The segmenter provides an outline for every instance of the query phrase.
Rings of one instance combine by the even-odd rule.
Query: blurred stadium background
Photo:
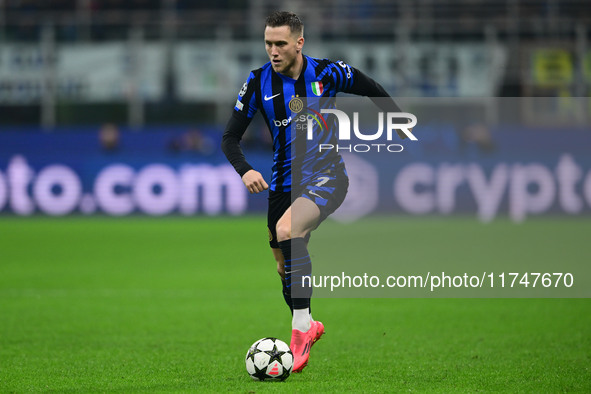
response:
[[[402,155],[349,155],[346,162],[353,182],[347,200],[335,217],[344,221],[368,217],[358,233],[330,220],[314,234],[313,256],[330,268],[340,269],[331,248],[360,247],[350,255],[358,269],[371,269],[376,259],[386,271],[424,268],[447,271],[463,263],[462,269],[573,270],[577,292],[546,293],[542,296],[588,297],[589,215],[591,211],[591,8],[586,0],[348,0],[342,1],[194,0],[0,0],[0,391],[139,391],[220,390],[253,391],[242,362],[247,346],[260,336],[273,335],[288,340],[290,328],[277,277],[266,243],[265,219],[266,195],[250,196],[219,149],[223,128],[247,74],[267,61],[262,38],[264,19],[271,10],[284,9],[299,13],[305,23],[306,55],[344,60],[373,77],[419,119],[416,143],[405,143]],[[533,392],[590,391],[589,300],[431,299],[319,299],[313,303],[332,337],[321,343],[306,373],[288,380],[289,391],[529,391]],[[268,178],[272,159],[269,134],[259,116],[245,135],[244,146],[248,160]],[[532,297],[527,287],[519,296]]]
[[[306,26],[306,54],[345,60],[378,80],[394,96],[405,98],[406,109],[432,115],[440,124],[434,131],[424,130],[421,146],[409,148],[413,160],[467,160],[503,163],[526,158],[544,162],[545,174],[526,177],[529,193],[540,198],[534,212],[558,211],[570,213],[588,212],[591,201],[591,177],[583,183],[588,157],[572,156],[589,144],[589,93],[591,88],[590,9],[583,0],[557,1],[495,0],[413,1],[275,2],[263,0],[244,1],[132,0],[1,0],[0,11],[0,211],[26,215],[36,212],[57,215],[102,212],[118,215],[140,212],[151,214],[240,213],[264,210],[264,200],[246,196],[221,155],[218,142],[238,91],[249,71],[267,62],[261,38],[265,16],[272,10],[285,7],[301,14]],[[268,168],[270,137],[259,118],[245,135],[245,145],[255,166]],[[560,159],[580,184],[559,187],[569,180],[538,181],[551,175]],[[441,120],[451,112],[457,123],[447,128]],[[459,203],[458,211],[476,212],[476,205]],[[434,207],[423,212],[449,213],[455,209]],[[394,211],[414,213],[398,202],[394,203]],[[205,185],[201,202],[195,185]],[[133,179],[137,193],[128,189]],[[541,148],[534,155],[532,143]],[[562,150],[554,148],[560,139]]]

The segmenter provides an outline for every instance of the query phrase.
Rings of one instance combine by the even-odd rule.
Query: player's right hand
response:
[[[268,189],[268,185],[265,181],[263,177],[257,170],[251,169],[242,176],[242,180],[248,190],[252,194],[261,192]]]

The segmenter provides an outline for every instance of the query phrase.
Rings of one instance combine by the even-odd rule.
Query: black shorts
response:
[[[316,204],[320,210],[320,216],[316,227],[321,223],[342,204],[346,196],[349,183],[347,175],[344,167],[339,167],[319,174],[307,184],[301,187],[296,191],[285,192],[269,191],[268,204],[268,223],[269,241],[271,248],[279,248],[276,231],[277,223],[296,198],[302,197],[307,198]]]

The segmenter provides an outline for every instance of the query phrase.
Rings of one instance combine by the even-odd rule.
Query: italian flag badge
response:
[[[317,96],[321,96],[323,92],[323,83],[319,81],[317,82],[313,82],[311,85],[312,90],[315,95]]]

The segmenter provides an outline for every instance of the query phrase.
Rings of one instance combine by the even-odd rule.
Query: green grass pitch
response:
[[[497,299],[425,298],[371,299],[354,298],[313,300],[314,317],[325,322],[327,334],[313,349],[308,368],[282,383],[253,382],[245,371],[244,356],[251,343],[264,336],[276,336],[289,343],[290,317],[280,293],[280,284],[267,243],[264,218],[82,218],[12,218],[0,218],[0,392],[54,391],[59,392],[265,392],[269,391],[290,392],[466,392],[485,391],[526,392],[591,391],[591,299]],[[472,237],[469,248],[453,248],[459,234],[473,234],[484,226],[469,218],[402,219],[389,222],[389,230],[406,236],[404,242],[438,240],[432,248],[414,248],[424,259],[440,259],[456,250],[458,258],[477,260],[485,254],[513,250],[533,259],[590,257],[588,239],[591,229],[588,221],[573,219],[533,219],[517,226],[501,219],[486,226],[487,237]],[[529,229],[555,229],[529,241],[541,246],[523,249]],[[502,246],[492,247],[490,237],[504,240]],[[565,253],[552,252],[566,243]]]

